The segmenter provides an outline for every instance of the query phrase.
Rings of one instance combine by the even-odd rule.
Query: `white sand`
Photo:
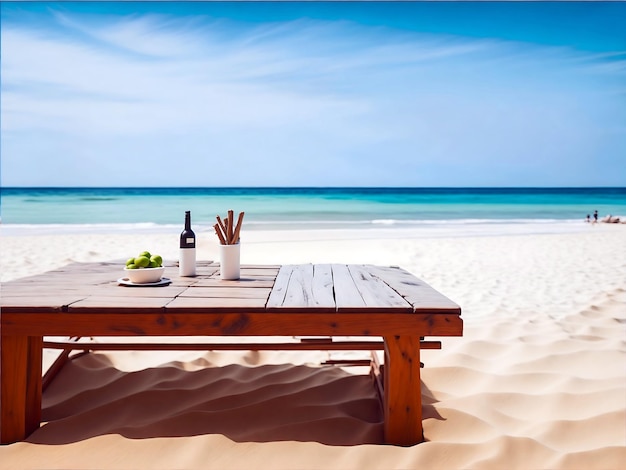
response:
[[[346,469],[468,468],[495,469],[624,469],[626,460],[626,225],[599,225],[581,233],[462,238],[383,238],[387,232],[253,232],[245,234],[242,256],[243,263],[352,262],[399,265],[417,275],[461,305],[466,324],[463,338],[443,338],[443,349],[423,352],[424,443],[408,448],[380,445],[382,424],[371,379],[352,370],[317,365],[328,353],[274,352],[212,352],[182,353],[160,352],[88,354],[67,365],[44,395],[43,416],[46,423],[25,442],[0,447],[0,468],[85,468]],[[42,272],[73,261],[124,259],[145,248],[176,260],[176,236],[78,235],[48,235],[21,237],[0,236],[2,281]],[[199,258],[216,260],[218,247],[210,236],[200,238]]]

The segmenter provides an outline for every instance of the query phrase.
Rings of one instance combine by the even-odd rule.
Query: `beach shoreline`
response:
[[[347,469],[428,468],[619,469],[626,458],[626,349],[624,333],[626,315],[626,225],[600,225],[572,233],[522,234],[418,238],[346,231],[250,231],[243,236],[242,262],[252,264],[327,263],[335,262],[400,265],[462,306],[465,329],[462,338],[443,338],[443,349],[423,352],[422,386],[425,442],[408,448],[380,445],[381,421],[376,412],[375,391],[368,377],[350,369],[319,367],[327,353],[246,352],[113,352],[88,354],[67,364],[43,397],[44,425],[24,442],[0,447],[0,468],[326,468]],[[123,260],[144,249],[159,252],[167,261],[178,259],[177,235],[117,233],[1,236],[2,282],[44,272],[72,262]],[[210,232],[198,237],[198,259],[217,260],[217,244]]]

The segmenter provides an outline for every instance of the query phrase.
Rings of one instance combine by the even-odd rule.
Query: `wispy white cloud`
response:
[[[268,167],[277,170],[267,183],[291,184],[346,184],[346,178],[358,178],[364,184],[428,184],[420,179],[425,164],[436,160],[458,170],[458,179],[475,170],[475,184],[489,184],[481,173],[497,161],[537,169],[525,162],[531,153],[543,159],[549,151],[579,162],[586,158],[579,149],[597,143],[597,128],[588,126],[591,115],[603,124],[624,117],[624,111],[600,97],[615,91],[624,66],[619,56],[596,56],[565,48],[545,48],[521,43],[401,32],[386,28],[370,28],[349,23],[306,20],[246,26],[206,17],[134,16],[83,16],[56,11],[46,29],[22,24],[2,24],[2,110],[3,158],[14,172],[24,171],[20,154],[26,147],[21,136],[34,132],[40,136],[41,145],[27,145],[31,155],[61,148],[68,159],[76,159],[90,144],[89,161],[102,170],[101,178],[116,178],[114,160],[131,169],[146,167],[146,153],[166,167],[172,150],[180,151],[202,171],[223,168],[227,160],[241,165],[239,179],[225,184],[253,184]]]
[[[101,43],[122,51],[126,51],[155,58],[183,57],[187,54],[199,53],[206,44],[199,44],[197,40],[199,35],[208,30],[203,23],[206,19],[201,17],[193,19],[181,19],[163,15],[149,14],[139,16],[133,15],[117,18],[113,21],[104,21],[99,15],[77,18],[71,15],[57,11],[52,11],[53,16],[59,25],[70,31],[78,32]]]

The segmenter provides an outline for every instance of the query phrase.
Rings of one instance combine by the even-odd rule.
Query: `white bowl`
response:
[[[150,268],[143,268],[129,269],[125,267],[124,270],[125,274],[129,279],[132,283],[140,284],[151,283],[160,281],[164,272],[164,267]]]

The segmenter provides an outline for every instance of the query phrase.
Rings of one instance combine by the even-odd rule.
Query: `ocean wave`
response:
[[[535,219],[521,218],[515,219],[511,218],[501,219],[490,219],[466,218],[464,219],[375,219],[369,222],[375,225],[463,225],[486,224],[549,224],[572,223],[580,224],[583,220],[579,219]]]
[[[563,220],[553,219],[446,219],[442,220],[426,219],[411,220],[395,219],[374,219],[354,221],[322,220],[263,220],[259,221],[249,220],[244,223],[244,229],[252,231],[283,230],[299,230],[303,231],[326,230],[354,230],[385,233],[385,234],[400,233],[404,236],[410,232],[410,236],[452,236],[497,235],[533,233],[558,233],[585,230],[589,225],[580,220],[567,219]],[[182,229],[181,224],[162,224],[150,222],[136,222],[138,223],[58,224],[0,224],[0,235],[8,236],[29,235],[80,234],[134,233],[143,234],[178,234]],[[198,233],[214,232],[213,223],[195,223],[193,229]]]
[[[78,233],[119,233],[123,232],[158,233],[166,233],[174,231],[181,231],[181,226],[172,224],[160,224],[149,222],[141,222],[139,223],[114,223],[92,224],[10,224],[2,223],[0,226],[0,234],[5,235],[18,235],[22,234],[35,235],[59,234]]]
[[[351,225],[355,226],[376,225],[459,225],[486,224],[557,224],[564,223],[579,224],[584,221],[581,219],[557,219],[517,218],[495,219],[461,218],[447,219],[374,219],[352,220],[331,219],[325,220],[294,220],[290,219],[270,220],[256,220],[248,221],[247,223],[260,226],[293,225],[300,225],[304,226],[317,225],[337,225],[346,226]]]
[[[84,201],[106,201],[104,202],[120,200],[118,199],[120,198],[112,197],[98,197],[95,196],[91,197],[82,197],[77,200]]]

